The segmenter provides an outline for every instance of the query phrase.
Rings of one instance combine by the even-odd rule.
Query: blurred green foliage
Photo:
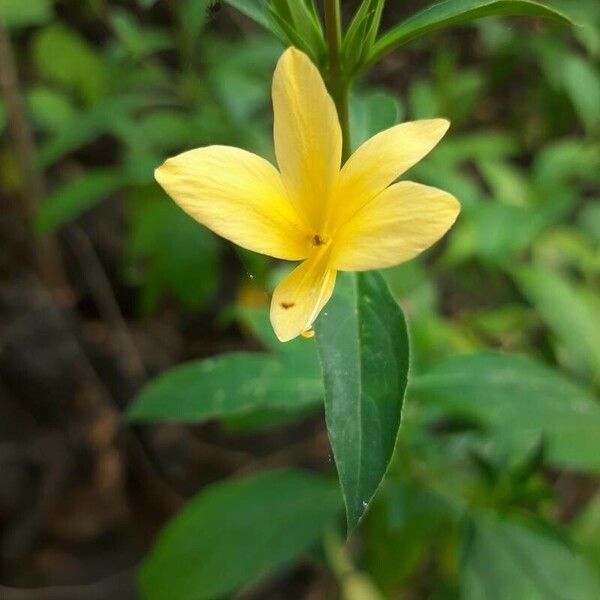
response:
[[[353,567],[367,573],[384,597],[467,598],[592,600],[600,596],[600,498],[587,498],[575,519],[560,516],[564,501],[551,482],[567,473],[595,478],[600,470],[600,8],[597,0],[555,0],[546,4],[572,12],[583,26],[573,30],[555,25],[492,18],[470,25],[458,35],[445,31],[415,41],[358,83],[351,102],[353,145],[400,120],[445,116],[454,123],[450,134],[431,157],[411,170],[410,178],[451,191],[464,209],[447,242],[417,260],[383,273],[392,291],[407,313],[413,356],[402,432],[387,479],[361,530],[362,549],[352,555]],[[220,256],[225,244],[181,213],[153,182],[153,169],[172,153],[212,143],[239,145],[271,158],[269,93],[271,72],[282,46],[229,9],[213,28],[209,1],[77,2],[76,15],[65,18],[70,2],[0,0],[0,13],[13,32],[26,82],[27,107],[39,142],[39,161],[51,174],[52,188],[34,223],[39,232],[56,230],[109,197],[120,198],[127,224],[122,277],[139,291],[140,311],[150,315],[170,295],[191,311],[210,305],[224,277]],[[199,494],[167,530],[141,571],[145,598],[220,597],[312,549],[313,559],[326,562],[318,548],[328,529],[339,525],[340,501],[326,477],[283,471],[216,486]],[[270,281],[266,259],[244,253],[239,258],[254,279],[240,276],[236,318],[269,352],[228,354],[179,366],[152,381],[136,399],[128,416],[134,420],[222,421],[225,428],[263,428],[274,423],[263,411],[276,410],[279,419],[300,419],[322,407],[322,384],[312,341],[276,344],[262,307]],[[274,2],[270,13],[259,3],[231,0],[227,2],[287,39],[285,3]],[[291,18],[301,39],[320,49],[314,59],[323,61],[322,31],[310,15],[314,3],[302,1]],[[7,140],[2,136],[0,168],[4,181],[18,187]],[[364,56],[362,24],[356,23],[355,57]],[[192,585],[213,591],[190,596],[181,579],[189,576]],[[0,133],[5,127],[5,109],[0,104]],[[258,307],[248,288],[260,288]],[[96,147],[109,148],[98,162]]]

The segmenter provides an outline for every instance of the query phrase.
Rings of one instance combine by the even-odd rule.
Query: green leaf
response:
[[[33,44],[33,53],[36,66],[40,74],[49,81],[55,82],[79,93],[84,102],[89,105],[94,104],[104,92],[108,79],[106,67],[99,55],[79,34],[59,22],[55,22],[41,31],[36,37]]]
[[[588,392],[550,369],[529,358],[505,354],[487,352],[452,357],[444,360],[412,380],[409,389],[410,405],[416,412],[429,413],[428,419],[450,414],[478,419],[489,430],[489,435],[510,452],[519,454],[535,445],[542,436],[545,441],[548,461],[555,465],[587,470],[600,470],[600,454],[597,449],[600,436],[600,406]]]
[[[39,233],[43,233],[55,230],[78,216],[93,205],[105,199],[119,189],[124,183],[123,175],[117,169],[97,169],[86,171],[79,177],[60,186],[54,190],[40,207],[34,222],[34,226]]]
[[[275,35],[284,45],[287,43],[287,36],[274,19],[269,7],[269,3],[265,0],[223,0],[228,4]]]
[[[580,511],[572,525],[573,534],[579,545],[589,558],[596,566],[600,573],[600,493],[596,491],[596,495],[589,500],[584,508]]]
[[[272,24],[272,19],[270,15],[268,2],[264,0],[225,0],[225,3],[233,7],[246,16],[262,26],[266,29],[269,30]]]
[[[66,127],[75,117],[76,111],[67,95],[56,91],[50,88],[42,86],[38,86],[29,91],[27,95],[27,105],[34,119],[36,124],[46,131],[58,132]]]
[[[266,311],[245,308],[238,311],[265,345],[278,353],[229,353],[180,365],[162,374],[149,383],[136,398],[127,415],[131,420],[169,420],[199,422],[214,418],[225,418],[263,411],[296,411],[317,406],[323,401],[323,387],[314,342],[301,338],[282,345],[275,337]]]
[[[265,83],[271,76],[276,62],[281,52],[280,44],[270,37],[262,35],[251,38],[246,38],[243,45],[238,48],[233,48],[229,45],[215,48],[216,52],[212,55],[215,64],[209,78],[213,86],[218,100],[228,112],[233,120],[245,127],[249,121],[255,118],[258,111],[264,109],[269,99],[269,90]]]
[[[446,0],[431,6],[407,19],[384,34],[374,45],[367,61],[370,64],[378,60],[395,48],[415,38],[431,31],[454,25],[466,23],[486,16],[534,16],[545,17],[571,24],[571,19],[563,12],[532,0]]]
[[[131,262],[141,262],[145,273],[142,304],[144,312],[151,312],[165,290],[172,290],[180,301],[190,309],[198,309],[209,301],[215,294],[218,282],[218,243],[213,233],[203,227],[177,207],[170,199],[166,199],[161,191],[153,187],[153,192],[148,192],[142,187],[138,203],[135,207],[128,249]]]
[[[408,373],[409,347],[406,325],[402,311],[392,296],[382,276],[376,272],[353,274],[340,274],[335,293],[316,323],[317,345],[324,376],[326,421],[345,502],[349,532],[356,528],[383,479],[391,459],[400,426],[403,402]]]
[[[383,130],[393,126],[398,122],[401,114],[401,108],[398,100],[391,94],[383,90],[371,90],[365,93],[356,94],[351,97],[350,114],[351,138],[354,149],[368,139]]]
[[[539,187],[545,186],[553,189],[558,185],[571,182],[573,179],[585,181],[590,180],[600,183],[600,143],[587,143],[580,139],[576,138],[568,139],[569,138],[553,143],[537,153],[532,167],[534,179]]]
[[[588,129],[593,130],[600,125],[600,75],[596,66],[591,62],[575,54],[561,55],[561,74],[563,85],[573,104],[580,119]]]
[[[155,52],[173,47],[173,41],[167,30],[146,26],[142,27],[131,13],[122,9],[117,9],[112,12],[110,16],[110,20],[114,33],[129,55],[135,60],[139,60]]]
[[[215,0],[180,0],[174,8],[177,12],[179,22],[178,26],[181,31],[181,36],[186,60],[192,62],[197,51],[197,44],[203,37],[201,34],[209,19],[211,8],[216,5]]]
[[[50,20],[53,16],[53,0],[28,0],[24,2],[23,0],[0,0],[0,22],[2,22],[9,28],[18,28],[42,24]]]
[[[596,382],[600,381],[600,312],[586,291],[575,286],[564,278],[550,271],[534,267],[522,267],[510,271],[523,293],[537,309],[541,316],[567,351],[565,358],[568,362],[575,359]]]
[[[578,198],[569,188],[556,188],[547,193],[542,202],[528,207],[508,205],[502,202],[483,202],[473,208],[472,213],[476,230],[476,251],[487,262],[494,264],[506,264],[515,254],[524,250],[531,245],[538,236],[551,225],[565,217]]]
[[[252,582],[293,561],[317,543],[341,509],[338,487],[322,477],[295,470],[285,470],[258,474],[240,480],[214,484],[201,492],[165,527],[149,557],[143,563],[140,574],[140,581],[143,598],[147,600],[211,600],[228,595],[243,585]]]
[[[501,518],[491,513],[476,513],[472,521],[472,529],[466,551],[461,581],[462,598],[466,600],[513,600],[517,599],[538,600],[585,600],[600,597],[600,581],[583,557],[555,536]]]
[[[172,421],[201,422],[211,419],[240,414],[261,409],[291,409],[319,404],[322,396],[322,387],[317,377],[303,374],[274,357],[258,353],[229,353],[217,357],[190,362],[175,367],[158,376],[143,388],[128,413],[129,419],[137,421],[168,420]]]
[[[385,0],[363,0],[362,4],[356,12],[348,28],[343,40],[342,47],[342,59],[346,69],[350,74],[360,67],[362,59],[369,53],[375,40],[378,31]]]
[[[312,56],[316,57],[323,56],[326,52],[326,44],[321,21],[307,5],[304,1],[292,0],[280,0],[277,4],[285,4],[286,12],[289,12],[289,19],[286,18],[284,13],[278,11],[281,18],[289,23],[302,39],[306,41],[309,52]],[[273,8],[277,5],[273,1]]]

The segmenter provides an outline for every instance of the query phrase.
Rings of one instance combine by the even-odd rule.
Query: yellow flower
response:
[[[303,261],[276,287],[271,304],[271,322],[280,341],[288,341],[308,331],[333,292],[337,271],[360,271],[389,267],[411,259],[437,241],[452,226],[461,207],[452,195],[438,189],[407,181],[393,183],[399,176],[429,153],[447,131],[449,124],[445,119],[422,120],[401,124],[379,133],[365,143],[341,167],[342,135],[334,104],[317,69],[305,54],[290,47],[279,59],[273,78],[274,140],[278,170],[263,158],[238,148],[216,145],[191,150],[169,159],[154,173],[157,181],[184,211],[219,235],[247,249],[289,261]]]

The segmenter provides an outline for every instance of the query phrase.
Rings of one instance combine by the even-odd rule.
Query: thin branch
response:
[[[9,127],[21,173],[23,196],[23,202],[21,206],[21,215],[25,231],[30,219],[44,200],[46,193],[44,179],[37,163],[35,144],[32,131],[26,115],[23,99],[19,84],[15,60],[8,28],[0,21],[0,92],[5,102]],[[33,253],[36,266],[43,281],[62,304],[67,304],[72,297],[70,290],[58,244],[54,237],[48,235],[33,237]]]
[[[0,586],[0,597],[4,600],[106,600],[116,598],[132,598],[136,596],[136,573],[134,569],[128,570],[87,585],[66,586],[32,589],[17,589],[4,586]]]
[[[39,167],[33,133],[24,108],[23,96],[19,85],[15,60],[8,29],[0,21],[0,91],[6,103],[9,124],[23,180],[24,202],[22,210],[24,225],[46,198],[46,184],[43,171]],[[87,236],[76,227],[71,226],[68,236],[85,271],[98,307],[106,321],[111,334],[116,340],[126,373],[135,374],[140,384],[145,375],[141,361],[130,336],[108,278]],[[149,495],[161,503],[167,514],[171,514],[182,502],[182,498],[163,481],[147,452],[142,436],[135,428],[124,428],[122,432],[131,466],[139,480],[149,489]],[[69,320],[63,310],[67,304],[65,298],[73,298],[64,271],[61,255],[55,237],[34,237],[34,250],[39,274],[44,288],[52,292],[50,298],[56,302],[55,307],[65,319]],[[120,412],[119,408],[99,377],[76,336],[74,336],[79,352],[78,368],[81,379],[91,397],[96,399]]]
[[[34,215],[45,199],[47,188],[43,172],[37,163],[37,151],[32,130],[24,108],[23,96],[19,83],[9,32],[0,22],[0,87],[7,106],[9,124],[22,176],[24,197],[22,216],[25,223]],[[124,373],[134,380],[139,386],[146,378],[145,370],[111,287],[110,282],[88,237],[76,224],[66,227],[65,233],[81,266],[97,305],[110,331],[116,355],[120,358]],[[56,238],[48,236],[32,236],[35,256],[40,277],[62,305],[66,298],[73,298],[64,270],[60,251]]]
[[[86,233],[77,224],[71,224],[65,228],[66,238],[73,250],[74,254],[80,265],[98,309],[110,332],[110,338],[114,353],[119,357],[123,371],[138,387],[145,381],[147,374],[143,363],[112,289],[110,281],[92,244]]]

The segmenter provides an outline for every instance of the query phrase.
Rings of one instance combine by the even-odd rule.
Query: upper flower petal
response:
[[[335,206],[332,212],[333,228],[342,224],[358,210],[387,187],[396,179],[430,152],[441,139],[449,127],[449,121],[442,119],[432,119],[407,122],[382,131],[362,144],[344,165],[340,174],[338,189],[335,196]]]
[[[224,146],[209,146],[188,151],[169,159],[155,171],[155,178],[165,190],[185,211],[198,221],[226,239],[253,251],[288,260],[298,260],[307,257],[311,235],[306,229],[287,196],[278,172],[269,162],[249,152],[236,148]]]
[[[439,189],[404,180],[389,187],[358,212],[340,230],[336,239],[332,259],[332,267],[340,270],[359,271],[383,268],[393,266],[411,259],[429,247],[442,237],[455,221],[460,211],[460,204],[452,195]]]
[[[330,252],[328,248],[315,253],[297,267],[279,283],[275,290],[272,298],[270,314],[272,326],[279,340],[283,342],[291,340],[310,328],[323,307],[331,297],[335,285],[336,273],[329,265]]]
[[[294,48],[288,48],[278,61],[273,80],[272,92],[274,113],[274,141],[277,160],[284,184],[291,200],[313,229],[319,231],[325,208],[340,168],[342,141],[341,129],[334,103],[328,93],[320,73],[305,54]]]

